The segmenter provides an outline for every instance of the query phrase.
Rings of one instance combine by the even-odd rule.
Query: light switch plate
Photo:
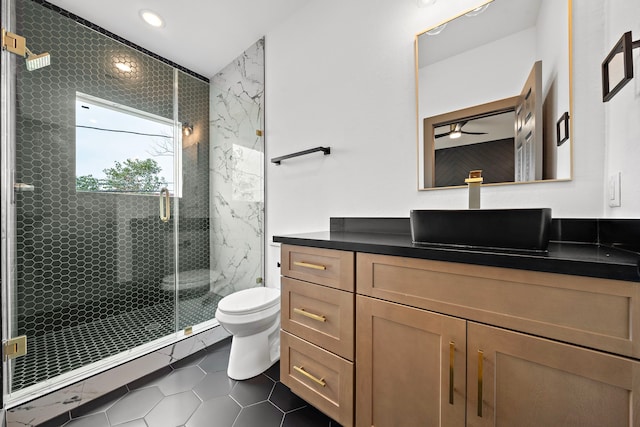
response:
[[[621,207],[621,173],[617,172],[616,174],[610,175],[609,180],[608,196],[609,202],[609,207]]]

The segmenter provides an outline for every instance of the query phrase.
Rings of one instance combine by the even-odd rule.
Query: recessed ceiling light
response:
[[[430,6],[436,3],[437,0],[417,0],[418,7],[420,7],[421,8]]]
[[[154,27],[163,27],[164,25],[164,20],[156,13],[152,11],[148,10],[141,10],[140,13],[141,18],[148,24]]]

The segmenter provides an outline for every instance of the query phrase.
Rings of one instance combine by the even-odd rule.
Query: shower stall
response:
[[[26,355],[3,361],[4,403],[9,407],[86,377],[195,333],[217,326],[214,315],[219,299],[234,290],[261,285],[263,274],[263,143],[256,130],[262,128],[262,95],[258,106],[240,107],[244,118],[230,140],[219,117],[234,116],[227,101],[211,121],[216,91],[209,80],[127,42],[82,19],[41,0],[3,0],[2,27],[25,38],[30,51],[50,54],[50,65],[26,67],[24,58],[2,51],[2,341],[20,349],[24,335],[28,343]]]

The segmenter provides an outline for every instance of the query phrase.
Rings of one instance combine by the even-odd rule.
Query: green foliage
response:
[[[152,159],[146,159],[142,160],[134,159],[127,159],[123,162],[116,161],[114,166],[103,170],[106,176],[106,179],[97,179],[90,175],[77,177],[76,180],[76,187],[78,191],[124,192],[141,193],[148,193],[159,192],[161,188],[167,186],[167,180],[159,175],[162,170],[156,161]]]
[[[99,180],[91,175],[86,175],[84,176],[80,176],[76,177],[76,191],[100,191],[100,184]]]

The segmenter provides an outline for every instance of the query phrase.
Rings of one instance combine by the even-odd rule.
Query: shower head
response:
[[[28,71],[36,70],[50,65],[50,54],[47,52],[40,54],[33,54],[29,49],[25,47],[26,53],[26,66]]]
[[[1,42],[2,49],[26,58],[26,66],[28,71],[31,71],[45,67],[50,65],[50,54],[46,52],[41,54],[35,54],[28,49],[26,45],[26,39],[22,36],[10,32],[3,28],[2,29],[2,44]]]

